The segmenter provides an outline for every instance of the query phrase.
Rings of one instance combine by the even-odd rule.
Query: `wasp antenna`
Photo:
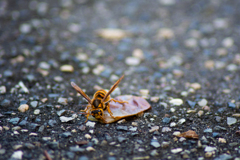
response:
[[[91,100],[82,89],[73,82],[71,82],[72,87],[79,93],[87,100],[89,104],[91,104]]]
[[[107,93],[102,100],[104,103],[105,100],[111,93],[112,92],[115,90],[120,82],[124,77],[124,75],[122,75],[119,79],[110,89]]]

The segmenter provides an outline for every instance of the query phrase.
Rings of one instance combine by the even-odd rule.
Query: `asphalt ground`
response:
[[[187,1],[171,0],[146,1],[142,0],[132,1],[122,0],[112,1],[76,0],[27,1],[0,0],[0,7],[0,159],[111,159],[229,159],[239,160],[240,156],[239,136],[240,132],[239,120],[240,114],[240,96],[239,92],[240,80],[239,72],[240,68],[239,36],[240,28],[240,1],[214,0]],[[133,95],[143,97],[149,102],[152,108],[140,116],[132,116],[120,121],[109,124],[89,121],[85,123],[86,117],[78,111],[86,107],[87,102],[77,94],[70,84],[71,81],[75,82],[91,97],[99,88],[108,89],[124,74],[125,76],[118,87],[110,96],[114,97],[121,95]],[[197,134],[188,136],[180,134],[190,130]]]

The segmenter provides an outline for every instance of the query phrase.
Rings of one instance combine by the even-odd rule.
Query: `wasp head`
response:
[[[91,112],[92,116],[96,118],[97,119],[103,118],[102,117],[103,114],[101,110],[97,109],[92,111]]]

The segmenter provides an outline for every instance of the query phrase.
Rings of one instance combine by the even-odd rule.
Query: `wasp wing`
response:
[[[104,102],[109,95],[115,90],[120,82],[124,77],[124,75],[122,75],[120,79],[116,82],[106,94],[104,98],[103,97],[102,102]]]
[[[89,104],[91,104],[91,100],[82,89],[73,82],[71,82],[72,87],[79,93],[87,100]]]

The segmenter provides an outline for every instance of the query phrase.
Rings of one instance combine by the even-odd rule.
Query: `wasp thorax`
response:
[[[93,106],[94,108],[98,108],[101,103],[101,100],[97,99],[96,98],[93,102]]]

